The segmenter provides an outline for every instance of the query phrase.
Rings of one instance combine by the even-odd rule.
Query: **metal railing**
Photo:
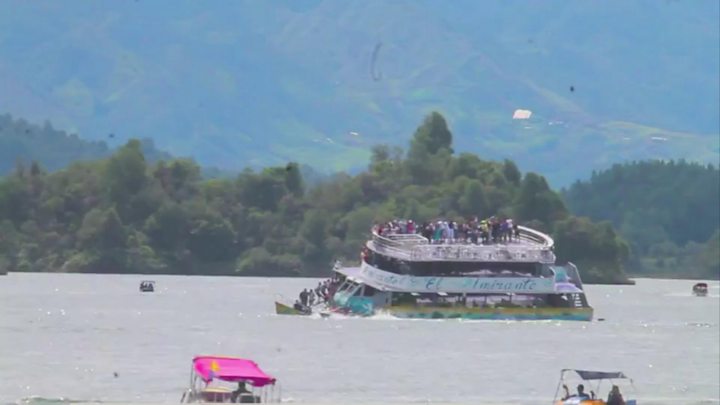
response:
[[[554,240],[548,235],[539,231],[526,227],[522,226],[518,226],[520,233],[520,239],[526,241],[530,243],[534,243],[542,246],[547,249],[552,249],[554,246]]]
[[[555,263],[555,256],[552,250],[554,242],[548,235],[526,227],[519,227],[520,235],[518,239],[505,243],[485,244],[453,243],[430,244],[427,239],[417,234],[395,234],[383,236],[373,232],[372,240],[368,242],[367,247],[373,250],[401,260],[424,261],[475,261],[498,262],[532,262]]]
[[[374,232],[372,237],[379,240],[383,244],[387,246],[397,246],[395,247],[429,244],[429,242],[426,238],[419,234],[392,234],[385,236],[381,236]]]

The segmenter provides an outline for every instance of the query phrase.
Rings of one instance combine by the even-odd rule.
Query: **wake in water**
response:
[[[479,323],[496,324],[500,323],[511,324],[552,324],[561,325],[564,321],[552,320],[503,320],[481,319],[451,318],[403,318],[395,316],[385,311],[377,311],[375,314],[368,316],[351,315],[331,312],[323,314],[318,313],[314,313],[306,318],[313,319],[351,320],[406,322],[423,322],[446,323],[450,322],[465,323]]]
[[[37,396],[31,396],[17,400],[14,405],[34,405],[57,404],[62,404],[85,403],[102,403],[102,401],[94,400],[78,400],[67,398],[62,397],[54,398],[48,398]]]

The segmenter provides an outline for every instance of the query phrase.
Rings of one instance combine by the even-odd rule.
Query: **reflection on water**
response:
[[[224,354],[250,357],[281,381],[285,401],[308,403],[356,403],[419,402],[549,404],[562,368],[621,370],[633,377],[642,403],[672,404],[719,403],[720,349],[718,283],[711,283],[711,297],[695,297],[690,293],[693,282],[678,280],[639,280],[636,286],[588,286],[589,300],[601,322],[510,322],[454,320],[398,320],[383,314],[370,319],[275,316],[273,302],[278,293],[290,298],[302,288],[317,285],[317,280],[202,277],[156,277],[156,293],[141,293],[136,289],[143,276],[64,275],[60,274],[12,274],[0,280],[0,403],[55,403],[95,401],[177,403],[188,379],[191,357],[197,354]]]

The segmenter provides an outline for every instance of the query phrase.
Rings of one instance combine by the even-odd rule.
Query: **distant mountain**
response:
[[[81,138],[76,134],[70,134],[54,128],[50,122],[46,121],[42,126],[28,122],[23,119],[15,119],[10,114],[0,115],[0,177],[20,167],[29,167],[33,162],[37,162],[42,168],[52,171],[64,168],[74,162],[81,161],[98,160],[109,156],[114,151],[103,141],[89,141]],[[144,155],[150,161],[166,160],[172,158],[168,153],[157,150],[151,139],[142,139],[141,144]],[[109,134],[109,139],[115,139],[114,134]]]
[[[275,165],[293,160],[327,171],[365,166],[374,143],[404,145],[411,136],[418,117],[432,110],[442,111],[453,127],[457,150],[477,153],[488,159],[513,158],[523,170],[543,171],[554,184],[564,184],[618,161],[652,158],[681,158],[710,163],[720,159],[719,133],[720,7],[716,1],[688,2],[654,0],[590,2],[559,1],[457,1],[403,0],[384,2],[314,0],[198,2],[188,0],[107,2],[6,0],[0,22],[0,109],[41,122],[47,118],[59,127],[95,139],[105,139],[109,132],[128,137],[148,137],[173,155],[192,155],[201,163],[229,169]],[[529,120],[512,120],[513,110],[520,108],[534,112]]]

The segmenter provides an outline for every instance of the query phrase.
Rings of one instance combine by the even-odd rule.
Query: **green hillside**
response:
[[[56,170],[64,167],[75,161],[101,158],[110,155],[108,145],[101,141],[89,141],[81,139],[76,134],[70,134],[53,128],[52,124],[48,122],[41,126],[30,123],[22,119],[15,119],[8,114],[0,115],[0,175],[10,173],[18,165],[26,165],[36,160],[44,167],[51,170]]]
[[[388,2],[314,0],[209,2],[173,1],[99,3],[8,0],[0,24],[0,109],[39,122],[49,119],[59,128],[99,140],[113,132],[122,138],[151,137],[161,149],[225,169],[279,165],[291,159],[327,171],[363,167],[376,143],[406,144],[418,117],[434,110],[442,111],[454,125],[456,149],[494,159],[513,158],[522,169],[541,171],[555,184],[565,184],[622,160],[684,158],[705,163],[719,160],[720,23],[718,2],[636,1],[579,2],[554,0],[541,2],[404,0]],[[534,111],[529,121],[512,121],[513,110],[520,108]]]
[[[64,131],[55,129],[50,122],[46,121],[42,126],[28,122],[23,119],[16,119],[8,114],[0,115],[0,176],[8,174],[14,170],[20,170],[30,167],[34,162],[45,169],[53,171],[64,168],[72,163],[83,161],[96,160],[110,155],[112,150],[105,141],[90,141]],[[152,162],[162,159],[169,159],[170,155],[156,149],[151,139],[142,139],[141,144],[143,152],[148,160]],[[108,140],[115,141],[115,134],[108,134]],[[215,170],[209,169],[210,174],[217,174]]]
[[[631,247],[631,270],[638,273],[672,276],[720,278],[720,170],[712,165],[704,166],[683,161],[675,162],[646,161],[614,166],[608,170],[594,173],[589,180],[576,182],[562,193],[570,211],[577,215],[586,216],[598,221],[606,220],[611,222]]]

